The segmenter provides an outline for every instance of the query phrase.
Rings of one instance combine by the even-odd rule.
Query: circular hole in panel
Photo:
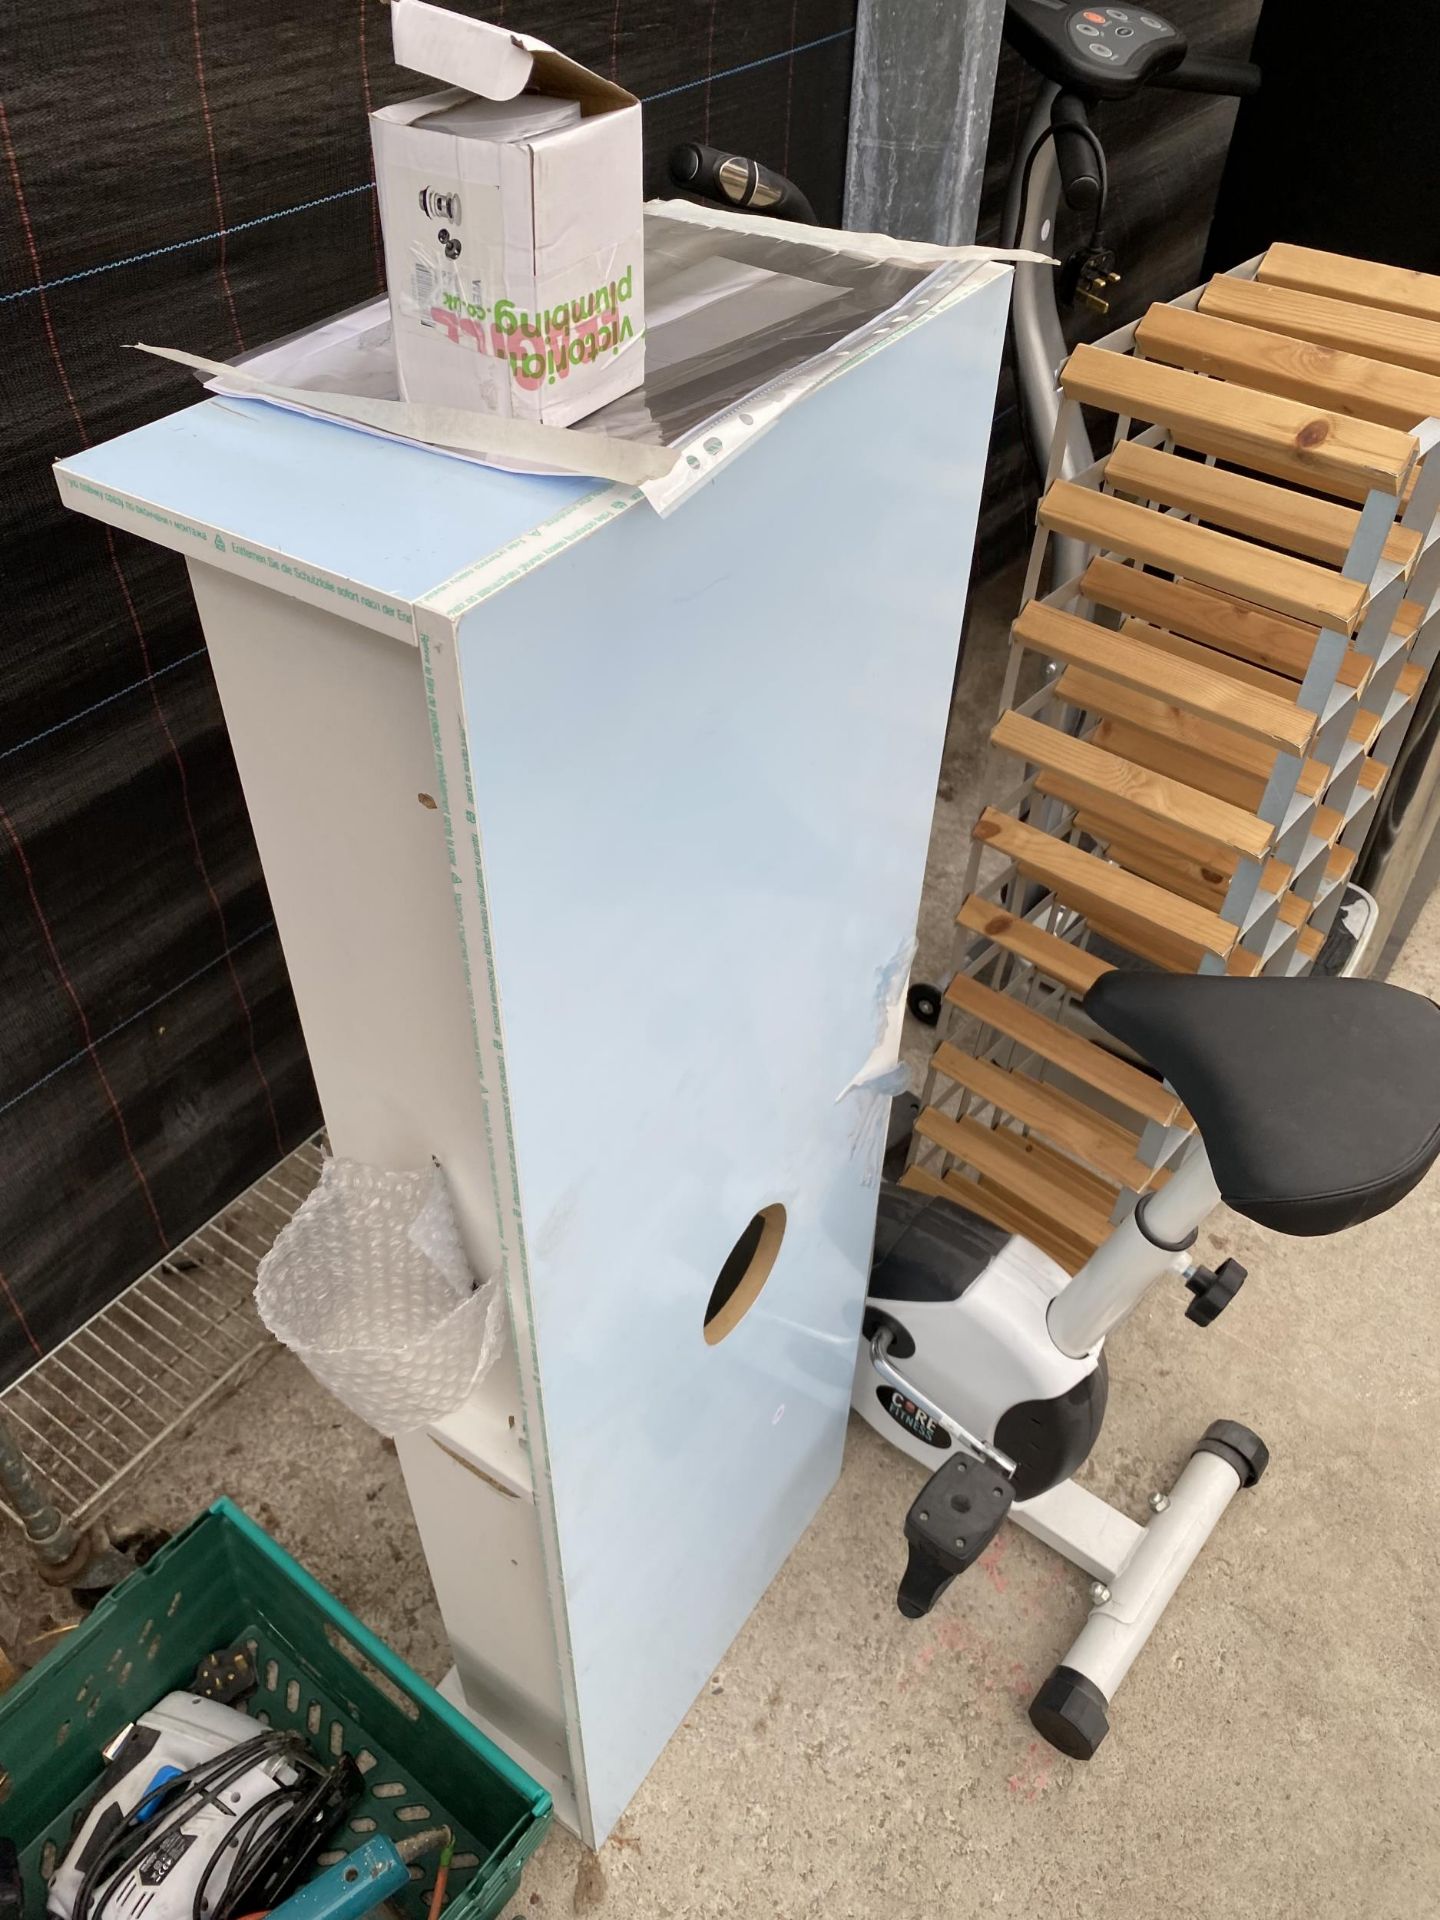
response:
[[[786,1229],[786,1210],[781,1203],[771,1203],[756,1214],[742,1232],[720,1270],[707,1305],[703,1331],[707,1344],[716,1345],[732,1332],[757,1299],[773,1269]]]

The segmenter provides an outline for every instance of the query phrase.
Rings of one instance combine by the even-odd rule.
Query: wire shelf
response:
[[[324,1136],[317,1135],[281,1161],[0,1394],[0,1410],[37,1476],[67,1519],[87,1522],[124,1479],[274,1341],[258,1318],[253,1297],[257,1265],[318,1179],[324,1157]],[[18,1524],[14,1511],[0,1499],[0,1514]]]

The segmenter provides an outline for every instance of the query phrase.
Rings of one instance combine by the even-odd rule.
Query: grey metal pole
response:
[[[102,1525],[95,1523],[82,1532],[75,1528],[40,1490],[26,1458],[6,1423],[0,1418],[0,1489],[23,1525],[33,1548],[41,1576],[49,1585],[70,1587],[80,1593],[96,1594],[113,1587],[135,1570],[135,1562],[128,1554],[112,1545]]]
[[[0,1485],[10,1506],[21,1521],[43,1567],[54,1570],[65,1569],[79,1560],[87,1542],[63,1517],[37,1486],[28,1462],[5,1422],[0,1419]]]
[[[1029,444],[1043,474],[1060,417],[1059,370],[1068,353],[1059,315],[1055,268],[1048,264],[1016,263],[1011,321],[1021,406]],[[1012,161],[1001,234],[1002,245],[1052,254],[1062,189],[1053,142],[1036,145],[1050,123],[1052,104],[1060,89],[1047,82],[1040,90]],[[1067,479],[1089,467],[1095,458],[1079,409],[1072,409],[1058,475]],[[1049,557],[1049,584],[1053,587],[1081,573],[1088,555],[1082,542],[1060,535],[1052,536]],[[1035,147],[1025,206],[1020,201],[1024,160]]]
[[[1004,0],[955,0],[943,7],[917,5],[914,0],[858,0],[844,222],[851,231],[881,231],[902,238],[958,245],[974,241],[1004,12]]]

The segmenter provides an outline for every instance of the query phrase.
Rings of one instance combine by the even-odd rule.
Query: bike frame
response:
[[[1044,472],[1061,414],[1058,374],[1069,350],[1063,335],[1056,286],[1056,268],[1050,264],[1015,262],[1011,318],[1020,405],[1027,441],[1039,469]],[[1061,90],[1056,84],[1043,84],[1021,138],[1007,187],[1002,244],[1052,253],[1062,187],[1053,137],[1040,147],[1031,168],[1026,206],[1020,206],[1025,157],[1050,126],[1053,103]],[[1065,426],[1065,439],[1053,477],[1072,479],[1093,464],[1095,456],[1078,409],[1070,409]],[[1083,570],[1084,549],[1078,542],[1059,536],[1053,537],[1055,580],[1069,579]]]

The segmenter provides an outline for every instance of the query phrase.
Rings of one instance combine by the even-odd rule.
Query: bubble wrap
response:
[[[326,1161],[320,1180],[259,1266],[256,1290],[257,1310],[271,1333],[300,1357],[315,1377],[353,1411],[387,1436],[422,1426],[458,1406],[496,1358],[503,1332],[499,1288],[493,1278],[476,1285],[463,1250],[441,1170],[401,1174],[334,1157]]]

